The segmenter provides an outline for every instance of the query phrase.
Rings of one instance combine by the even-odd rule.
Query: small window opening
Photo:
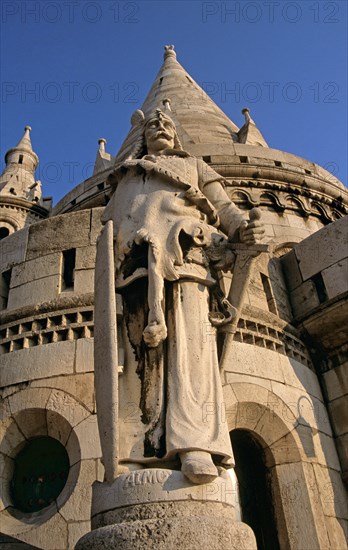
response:
[[[5,309],[7,308],[11,276],[11,269],[6,271],[1,274],[0,287],[0,307],[1,309]]]
[[[104,182],[97,184],[98,191],[99,190],[103,190],[105,186]]]
[[[249,525],[253,529],[257,542],[257,546],[258,550],[280,550],[276,523],[272,498],[272,492],[270,474],[265,464],[264,451],[258,441],[257,441],[248,430],[236,429],[231,434],[231,438],[236,464],[235,471],[238,482],[241,511],[242,521]]]
[[[306,174],[311,175],[312,173],[310,170],[306,169],[304,170]]]
[[[278,313],[275,299],[271,285],[269,278],[265,274],[261,273],[261,279],[266,298],[268,306],[269,311],[277,315]]]
[[[1,240],[7,237],[8,236],[10,232],[8,228],[6,227],[0,227],[0,240]]]
[[[240,156],[239,159],[240,157],[240,163],[248,163],[248,157],[244,156]]]
[[[23,163],[23,155],[21,154],[20,153],[18,163],[21,164]]]
[[[209,163],[211,162],[211,156],[204,156],[202,157],[204,162]]]
[[[63,251],[63,257],[62,274],[63,278],[62,285],[62,290],[66,290],[73,289],[74,285],[74,277],[76,258],[76,248]]]
[[[323,303],[328,300],[328,297],[324,281],[321,273],[318,273],[312,277],[312,281],[314,282],[320,303]]]
[[[280,167],[282,167],[282,163],[279,161],[274,161],[275,166]]]

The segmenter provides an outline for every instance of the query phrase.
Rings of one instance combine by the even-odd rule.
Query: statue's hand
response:
[[[248,221],[245,220],[241,222],[239,230],[241,242],[249,245],[253,245],[259,243],[262,239],[265,232],[264,224],[260,220],[256,220]]]

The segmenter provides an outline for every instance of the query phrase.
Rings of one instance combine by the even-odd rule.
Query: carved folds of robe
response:
[[[226,234],[231,234],[237,230],[242,219],[240,211],[230,200],[224,190],[221,177],[205,163],[181,151],[168,151],[169,154],[127,161],[115,171],[116,189],[104,213],[104,220],[113,219],[116,274],[116,291],[123,296],[123,320],[119,336],[125,355],[123,372],[119,376],[120,408],[119,412],[120,460],[128,462],[147,462],[174,457],[179,452],[185,450],[204,450],[212,454],[216,462],[231,464],[232,450],[223,407],[222,389],[216,347],[215,330],[209,321],[210,290],[215,283],[204,251],[221,229]],[[167,339],[156,348],[147,348],[141,335],[147,325],[148,309],[147,299],[148,247],[152,247],[156,269],[165,282],[164,310],[168,334]]]

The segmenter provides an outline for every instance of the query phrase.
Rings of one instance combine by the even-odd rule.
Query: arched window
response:
[[[247,524],[253,529],[257,542],[257,546],[258,550],[280,550],[276,522],[273,509],[271,485],[269,473],[264,461],[264,451],[257,439],[248,430],[236,429],[231,434],[231,438],[236,465],[235,470],[238,482],[242,521]]]

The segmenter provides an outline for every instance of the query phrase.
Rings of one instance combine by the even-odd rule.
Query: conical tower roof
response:
[[[38,158],[36,154],[33,150],[31,141],[30,136],[31,127],[27,125],[24,129],[24,134],[16,146],[12,148],[6,153],[5,158],[5,163],[13,162],[14,154],[19,153],[25,153],[29,154],[31,162],[32,163],[34,162],[36,168],[38,162]]]
[[[192,78],[176,59],[176,54],[173,46],[166,46],[163,64],[141,108],[144,113],[145,117],[157,108],[169,108],[171,117],[175,123],[179,137],[184,149],[189,150],[192,144],[213,144],[238,142],[238,128],[223,112],[206,93]],[[137,138],[137,131],[133,128],[128,134],[117,156],[117,161],[122,160],[129,155]]]

